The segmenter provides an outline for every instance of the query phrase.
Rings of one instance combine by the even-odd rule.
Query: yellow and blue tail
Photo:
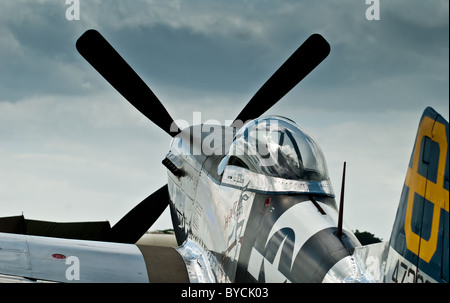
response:
[[[403,189],[389,244],[389,251],[385,274],[385,282],[449,282],[449,151],[448,147],[449,139],[449,123],[433,109],[428,106],[424,112],[421,118]]]

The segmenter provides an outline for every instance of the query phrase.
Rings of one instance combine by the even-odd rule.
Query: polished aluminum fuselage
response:
[[[360,244],[348,227],[344,226],[345,236],[343,241],[335,236],[338,214],[330,181],[308,182],[265,176],[234,165],[226,165],[223,170],[219,169],[220,163],[226,156],[233,140],[233,128],[220,127],[221,131],[205,125],[197,125],[184,130],[172,142],[168,158],[184,173],[177,177],[168,170],[168,185],[171,202],[171,212],[179,246],[178,250],[185,260],[190,274],[191,281],[202,282],[301,282],[332,282],[342,278],[351,281],[366,281],[370,279],[360,268],[352,256],[352,249]],[[208,142],[221,142],[213,147],[198,144],[204,142],[205,138],[209,138]],[[314,265],[308,267],[307,263]]]

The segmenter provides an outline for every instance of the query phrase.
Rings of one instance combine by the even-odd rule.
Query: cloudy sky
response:
[[[80,20],[68,21],[66,17],[67,4],[60,0],[6,0],[0,2],[0,217],[24,214],[26,218],[64,222],[108,220],[113,224],[143,199],[166,183],[166,172],[161,162],[168,150],[170,138],[123,99],[75,50],[75,41],[86,29],[95,28],[102,33],[160,98],[174,118],[192,121],[193,112],[201,112],[202,120],[214,119],[222,122],[234,119],[253,94],[311,33],[321,33],[331,45],[331,53],[323,63],[267,113],[287,116],[306,128],[324,151],[335,192],[339,196],[343,161],[347,161],[345,221],[354,229],[366,230],[385,240],[389,238],[420,117],[426,106],[431,106],[448,120],[449,104],[449,0],[380,0],[380,21],[367,21],[365,12],[369,7],[364,0],[316,1],[270,1],[142,0],[124,1],[80,0]],[[167,211],[152,229],[171,227]]]

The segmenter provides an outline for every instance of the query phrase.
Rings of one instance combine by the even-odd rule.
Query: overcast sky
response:
[[[31,219],[55,221],[110,221],[112,225],[143,199],[166,183],[166,172],[161,162],[168,150],[170,138],[118,94],[75,50],[75,41],[85,30],[94,28],[101,32],[129,63],[162,101],[174,119],[192,120],[193,111],[201,112],[202,120],[214,119],[222,122],[234,119],[254,93],[309,35],[320,32],[331,45],[331,53],[326,60],[267,113],[288,116],[308,130],[324,151],[335,194],[339,195],[343,161],[347,161],[345,220],[354,229],[369,231],[385,240],[389,238],[421,114],[430,105],[448,120],[449,104],[449,0],[380,0],[380,20],[368,21],[365,13],[369,7],[364,0],[316,1],[268,1],[144,0],[122,1],[80,0],[80,21],[70,21],[65,18],[68,6],[62,0],[0,0],[0,216],[23,215]],[[152,229],[172,227],[167,211]]]

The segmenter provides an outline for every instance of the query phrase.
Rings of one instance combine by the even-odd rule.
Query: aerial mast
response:
[[[344,194],[345,182],[346,166],[346,162],[344,162],[343,168],[343,172],[341,188],[340,199],[339,213],[338,218],[338,225],[336,235],[340,240],[342,237],[342,232],[343,218]]]

